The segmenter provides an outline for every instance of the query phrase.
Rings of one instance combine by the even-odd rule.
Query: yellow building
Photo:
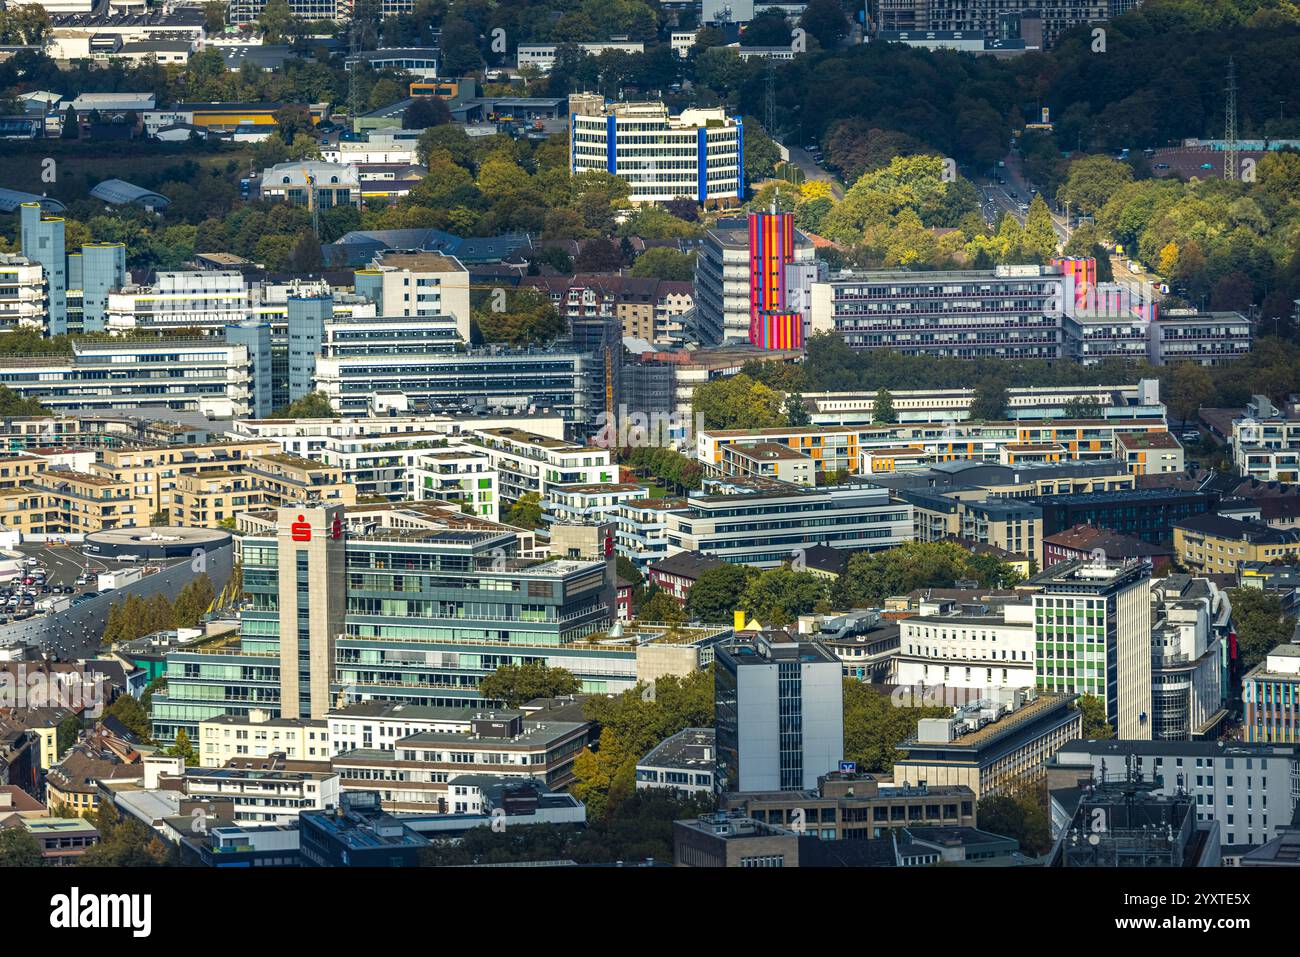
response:
[[[45,511],[43,506],[44,500],[42,493],[34,488],[12,488],[0,490],[0,527],[24,535],[41,535],[45,533]]]
[[[1190,571],[1207,574],[1235,574],[1245,563],[1268,563],[1278,559],[1289,561],[1300,556],[1300,529],[1276,528],[1257,521],[1243,521],[1215,514],[1205,513],[1180,520],[1173,525],[1175,552],[1179,563]]]
[[[134,495],[149,499],[152,513],[169,513],[173,511],[175,486],[181,477],[238,470],[256,456],[274,454],[281,449],[279,443],[263,440],[239,440],[190,445],[136,445],[104,450],[95,469],[133,487]]]
[[[260,499],[253,487],[253,477],[234,471],[225,470],[195,475],[180,476],[173,491],[170,512],[171,523],[188,527],[215,528],[258,506]]]
[[[320,504],[325,503],[356,505],[356,487],[346,480],[341,468],[327,465],[315,460],[281,452],[254,457],[245,469],[245,474],[251,478],[263,508],[300,503]]]
[[[152,514],[150,499],[137,495],[132,483],[119,481],[105,475],[58,469],[43,473],[32,482],[31,489],[42,501],[38,508],[44,512],[44,530],[47,535],[75,535],[117,528],[148,525]]]

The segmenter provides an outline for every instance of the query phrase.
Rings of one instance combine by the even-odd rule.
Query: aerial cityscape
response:
[[[1300,103],[1300,5],[1276,0],[11,0],[0,4],[0,865],[58,875],[50,927],[120,927],[68,868],[156,868],[163,897],[169,869],[536,867],[647,872],[712,868],[892,869],[946,886],[956,874],[1041,873],[1045,897],[1070,869],[1274,869],[1300,866]],[[1178,920],[1154,883],[1099,905],[1185,929],[1250,929],[1249,908]]]

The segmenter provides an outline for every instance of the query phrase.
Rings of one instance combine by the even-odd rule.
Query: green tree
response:
[[[808,571],[797,571],[787,567],[763,570],[749,581],[740,602],[741,609],[768,627],[784,627],[793,623],[799,615],[810,613],[825,600],[827,593],[827,580]]]
[[[811,424],[811,417],[803,396],[795,391],[786,396],[783,408],[784,416],[789,426],[797,428],[805,427]]]
[[[887,389],[881,388],[877,392],[873,405],[872,418],[872,423],[897,423],[897,417],[891,393]]]
[[[100,840],[77,860],[78,866],[97,867],[162,867],[174,862],[173,857],[157,832],[134,817],[124,817],[110,801],[100,801],[97,809],[86,817],[99,830]]]
[[[894,548],[878,552],[858,552],[850,555],[843,574],[836,580],[832,589],[834,607],[878,607],[887,597],[905,594],[918,588],[951,588],[957,579],[975,578],[986,587],[1000,583],[1013,584],[1020,578],[1012,567],[1003,563],[990,563],[982,556],[975,556],[955,542],[908,542]]]
[[[1067,419],[1093,419],[1100,418],[1102,414],[1102,405],[1099,399],[1094,396],[1077,396],[1068,400],[1064,405],[1064,414]]]
[[[200,758],[184,729],[179,729],[177,733],[174,744],[163,753],[175,757],[183,757],[186,767],[194,767],[200,765]]]
[[[542,661],[533,661],[518,665],[509,664],[501,666],[493,673],[482,679],[479,686],[479,692],[483,698],[503,701],[508,708],[516,708],[520,705],[537,698],[552,697],[575,694],[580,690],[581,683],[572,673],[563,668],[546,666]]]
[[[1011,789],[1004,792],[983,797],[977,804],[977,818],[981,830],[1017,840],[1025,853],[1036,856],[1046,853],[1052,846],[1050,819],[1047,808],[1046,784],[1042,782]]]
[[[1255,588],[1237,588],[1229,591],[1228,596],[1232,606],[1232,620],[1237,636],[1237,646],[1243,674],[1265,659],[1268,653],[1276,647],[1290,642],[1295,629],[1296,619],[1284,613],[1279,593]]]
[[[688,593],[685,606],[687,612],[692,619],[712,623],[731,623],[751,580],[758,575],[758,570],[749,565],[726,563],[720,566],[710,568],[701,573]]]
[[[294,18],[287,0],[268,0],[257,20],[258,28],[268,41],[273,43],[281,41],[288,33],[293,23]]]
[[[839,45],[848,34],[849,26],[839,0],[810,0],[800,17],[799,25],[825,49],[831,49]]]
[[[975,388],[969,412],[970,419],[977,421],[996,421],[1005,419],[1009,399],[1006,384],[997,379],[987,378],[979,383]]]
[[[20,826],[0,828],[0,867],[42,867],[44,862],[39,842],[24,827]]]
[[[569,791],[588,806],[588,823],[612,819],[627,802],[635,801],[635,767],[638,760],[661,741],[688,727],[712,727],[714,718],[713,671],[712,667],[682,677],[669,675],[657,679],[651,687],[641,684],[614,697],[594,696],[584,703],[584,716],[601,727],[598,747],[586,749],[576,757],[574,764],[575,780]]]
[[[893,765],[905,755],[899,744],[917,735],[917,721],[923,718],[947,716],[951,709],[934,706],[897,706],[888,694],[852,679],[845,679],[843,685],[844,717],[844,757],[857,763],[859,770],[880,773],[892,773]]]
[[[1115,730],[1107,720],[1105,712],[1105,702],[1096,696],[1084,695],[1077,699],[1076,706],[1082,715],[1082,737],[1086,739],[1109,739],[1115,737]]]
[[[638,277],[687,282],[694,281],[695,254],[681,251],[668,247],[654,247],[647,250],[638,257],[629,271],[631,275]]]
[[[1034,262],[1047,262],[1057,254],[1058,240],[1049,208],[1041,195],[1034,197],[1025,221],[1023,247],[1025,254]]]
[[[1184,425],[1198,414],[1200,409],[1214,398],[1215,387],[1208,369],[1196,362],[1180,362],[1171,366],[1163,384],[1167,396],[1166,401],[1170,408]]]
[[[151,728],[149,716],[139,701],[129,695],[121,695],[103,712],[107,716],[114,717],[125,727],[134,734],[144,740],[149,740]]]
[[[712,380],[696,386],[693,393],[693,404],[696,415],[702,417],[705,429],[753,429],[778,427],[785,424],[780,393],[742,373],[736,375]]]
[[[1119,190],[1133,181],[1133,171],[1131,165],[1102,154],[1081,156],[1070,163],[1066,181],[1056,193],[1058,202],[1070,204],[1072,211],[1087,215],[1093,215],[1100,211]]]
[[[558,312],[548,297],[533,289],[523,289],[507,293],[503,290],[493,290],[472,314],[473,325],[477,332],[476,341],[495,343],[507,343],[514,346],[545,345],[566,333],[568,328],[565,319]]]
[[[49,409],[33,397],[23,397],[11,389],[5,386],[0,386],[0,415],[17,417],[24,416],[36,416],[49,414]]]
[[[325,394],[321,392],[312,392],[293,401],[286,406],[272,414],[275,418],[292,418],[313,419],[334,418],[336,414]]]
[[[648,591],[645,599],[638,611],[638,617],[645,620],[672,623],[679,623],[685,621],[686,615],[681,605],[668,593],[653,586]]]
[[[60,757],[77,741],[83,726],[80,716],[74,713],[68,715],[59,723],[56,734],[56,745],[57,753]]]
[[[508,509],[505,523],[519,528],[532,529],[540,528],[542,524],[542,512],[540,494],[531,492],[523,495]]]

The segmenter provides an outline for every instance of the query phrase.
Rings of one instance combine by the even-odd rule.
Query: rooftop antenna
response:
[[[1237,99],[1237,90],[1235,68],[1235,58],[1230,57],[1228,67],[1228,81],[1225,114],[1225,145],[1224,178],[1228,181],[1236,181],[1238,176]]]
[[[775,121],[775,96],[776,60],[775,56],[767,56],[767,72],[765,96],[765,120],[766,132],[769,137],[776,140]]]

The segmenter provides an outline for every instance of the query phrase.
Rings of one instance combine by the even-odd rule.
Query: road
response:
[[[1005,184],[989,181],[977,186],[981,196],[983,213],[987,222],[992,226],[1003,213],[1011,214],[1023,227],[1028,211],[1020,208],[1021,204],[1028,206],[1034,194],[1035,184],[1027,178],[1023,170],[1020,155],[1017,151],[1011,151],[1003,159],[1005,166],[998,169],[998,174],[1005,180]],[[1052,210],[1051,215],[1058,242],[1063,246],[1069,239],[1068,225],[1064,215]]]
[[[843,184],[835,175],[818,165],[812,155],[802,148],[794,146],[787,147],[790,157],[789,161],[802,170],[807,180],[829,182],[833,197],[837,201],[843,200],[845,193],[845,188]]]

